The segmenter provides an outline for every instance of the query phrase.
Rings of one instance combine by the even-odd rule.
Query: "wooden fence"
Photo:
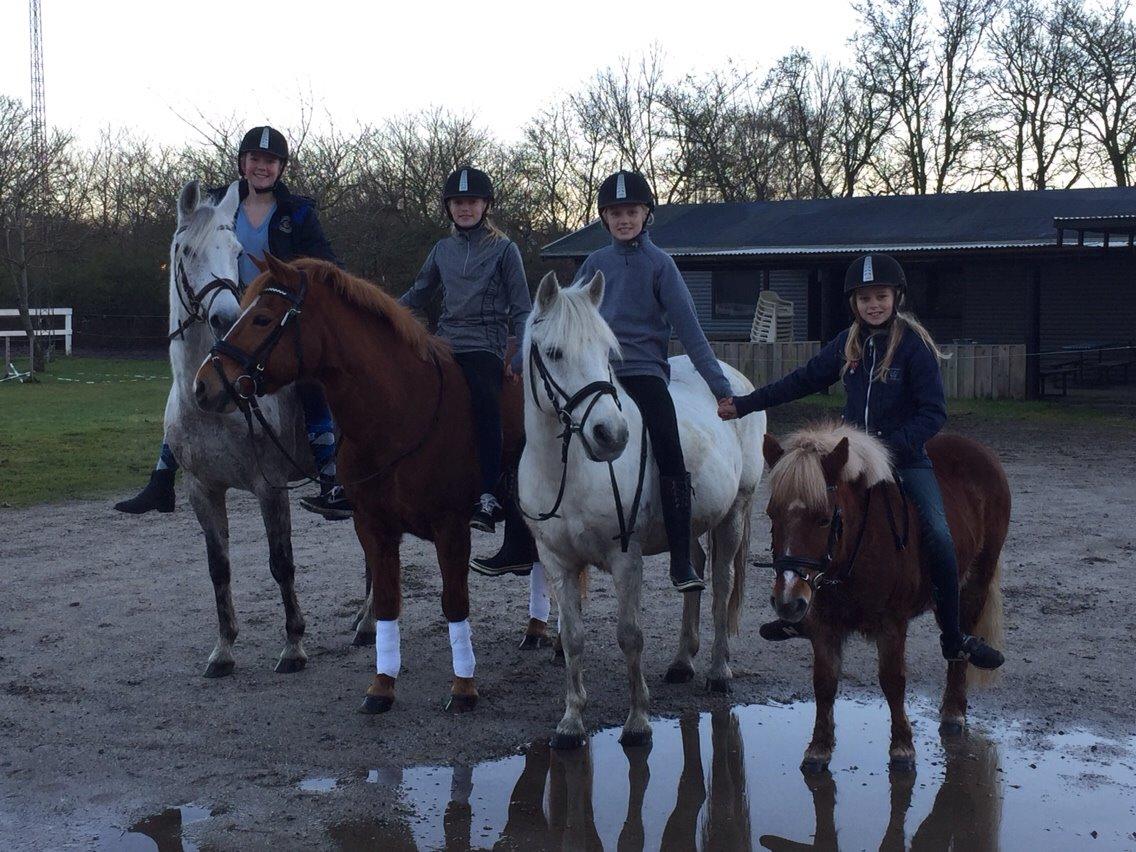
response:
[[[1024,345],[946,345],[941,347],[948,358],[942,362],[941,367],[946,395],[951,398],[968,399],[1024,399],[1026,395],[1026,354]],[[732,365],[745,375],[757,386],[779,379],[805,363],[820,351],[821,345],[818,341],[783,343],[758,343],[711,341],[711,346],[720,360]],[[670,354],[681,354],[683,350],[677,340],[671,340]]]

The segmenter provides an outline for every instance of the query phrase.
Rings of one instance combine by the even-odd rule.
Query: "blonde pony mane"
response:
[[[414,350],[423,361],[433,356],[446,361],[453,357],[448,343],[430,333],[409,310],[375,284],[347,273],[328,261],[311,258],[302,258],[288,264],[293,268],[307,273],[310,285],[331,287],[339,296],[355,307],[387,321],[398,339]],[[242,310],[252,303],[272,278],[263,273],[251,283],[241,301]]]
[[[862,480],[865,487],[871,487],[881,482],[894,480],[889,451],[881,441],[858,428],[846,424],[828,423],[808,426],[790,435],[783,444],[784,454],[773,467],[771,473],[771,504],[786,505],[799,500],[809,509],[824,513],[828,510],[827,487],[821,465],[822,459],[834,450],[843,438],[847,438],[849,445],[848,461],[841,473],[841,481],[852,482]]]

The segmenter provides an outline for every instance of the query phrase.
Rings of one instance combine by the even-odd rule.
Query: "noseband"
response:
[[[231,292],[239,302],[241,294],[236,283],[228,278],[215,277],[198,292],[193,287],[189,281],[182,260],[178,258],[175,276],[178,283],[176,289],[180,303],[188,316],[179,323],[178,327],[167,336],[170,341],[177,337],[184,339],[184,333],[187,328],[197,322],[206,323],[209,308],[205,304],[207,297],[213,296],[209,300],[209,307],[221,290]]]
[[[617,389],[612,379],[609,365],[609,380],[593,381],[571,394],[559,385],[552,376],[540,354],[539,345],[530,339],[529,352],[529,382],[532,399],[538,410],[544,410],[537,392],[536,375],[540,376],[547,398],[564,430],[558,435],[562,442],[561,456],[562,474],[557,496],[551,509],[534,516],[521,509],[522,514],[532,521],[541,522],[561,516],[557,513],[563,499],[566,487],[569,449],[573,436],[578,436],[589,459],[598,461],[584,431],[588,417],[603,396],[610,395],[621,412],[622,407]],[[620,532],[615,538],[620,541],[622,551],[626,553],[634,530],[642,495],[647,453],[646,424],[643,420],[638,478],[630,512],[625,516],[612,461],[607,462]],[[573,413],[585,399],[589,400],[578,422],[574,420]],[[537,319],[531,324],[538,325],[543,320]]]

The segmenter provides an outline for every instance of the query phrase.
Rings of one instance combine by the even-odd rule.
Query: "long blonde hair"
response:
[[[886,383],[889,369],[904,333],[909,328],[921,338],[938,360],[946,360],[949,356],[942,352],[927,329],[923,326],[913,314],[900,311],[897,303],[883,358],[877,365],[873,380]],[[847,337],[844,349],[844,363],[841,369],[841,377],[845,374],[851,365],[863,361],[863,348],[861,337],[865,324],[861,319],[855,305],[855,293],[850,298],[850,304],[854,318]]]

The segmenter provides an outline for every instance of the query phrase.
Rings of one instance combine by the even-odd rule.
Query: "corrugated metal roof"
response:
[[[1136,215],[1136,189],[1130,188],[1088,189],[864,197],[770,202],[662,205],[656,211],[651,239],[671,254],[688,257],[839,254],[871,251],[924,252],[1048,247],[1056,245],[1055,219]],[[598,221],[543,248],[542,257],[584,257],[611,239]]]

